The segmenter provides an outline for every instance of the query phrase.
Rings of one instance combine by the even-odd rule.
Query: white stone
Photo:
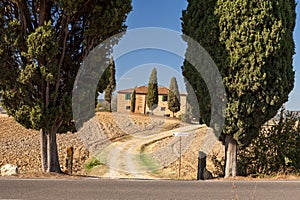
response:
[[[8,176],[17,175],[18,173],[18,167],[15,165],[9,164],[7,164],[1,167],[1,175],[4,176]]]

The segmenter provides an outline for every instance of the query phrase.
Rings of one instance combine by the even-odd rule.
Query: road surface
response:
[[[74,200],[81,199],[141,199],[176,199],[180,200],[207,199],[260,199],[269,200],[286,199],[293,200],[300,199],[300,180],[296,181],[219,181],[215,180],[209,181],[186,181],[156,180],[108,179],[89,179],[85,178],[79,179],[39,179],[35,180],[31,179],[6,179],[0,178],[0,199],[70,199]]]

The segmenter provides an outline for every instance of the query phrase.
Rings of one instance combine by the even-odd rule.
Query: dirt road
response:
[[[201,127],[200,125],[189,125],[172,130],[160,133],[151,133],[151,131],[143,132],[134,134],[128,139],[124,141],[118,141],[110,144],[103,150],[98,154],[99,159],[104,160],[109,168],[109,172],[103,176],[105,177],[114,178],[132,178],[149,179],[153,179],[156,177],[151,175],[152,170],[149,169],[149,166],[146,166],[141,159],[142,148],[146,145],[161,140],[165,138],[172,137],[173,132],[186,132],[193,136],[193,132]],[[171,159],[170,151],[165,149],[161,151],[156,151],[156,153],[163,154],[158,156],[167,158],[165,160]],[[170,149],[174,149],[179,149],[178,142],[180,137],[174,137],[172,144],[167,146]],[[153,162],[152,165],[156,165],[158,167],[164,165],[161,163],[157,163]],[[179,155],[178,152],[173,155],[174,159],[178,158]],[[188,146],[189,141],[183,142],[184,146]],[[187,148],[183,148],[183,152],[184,150]],[[150,153],[148,156],[151,157]]]

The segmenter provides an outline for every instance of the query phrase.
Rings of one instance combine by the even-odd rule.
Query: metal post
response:
[[[182,154],[181,141],[182,138],[180,137],[184,136],[188,136],[189,134],[186,132],[175,132],[174,131],[173,136],[178,137],[179,137],[179,167],[178,178],[180,178],[181,174],[181,158]]]

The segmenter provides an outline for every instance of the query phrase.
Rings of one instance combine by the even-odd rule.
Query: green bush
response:
[[[259,136],[247,147],[239,149],[239,155],[238,159],[239,163],[239,171],[240,175],[259,174],[271,175],[282,172],[286,173],[291,171],[295,172],[300,170],[300,131],[299,116],[294,113],[288,112],[282,109],[278,118],[278,119],[273,120],[273,125],[263,127],[259,134]]]
[[[97,160],[94,156],[91,160],[84,165],[84,168],[89,171],[90,170],[94,167],[102,164],[101,163],[98,159]]]

